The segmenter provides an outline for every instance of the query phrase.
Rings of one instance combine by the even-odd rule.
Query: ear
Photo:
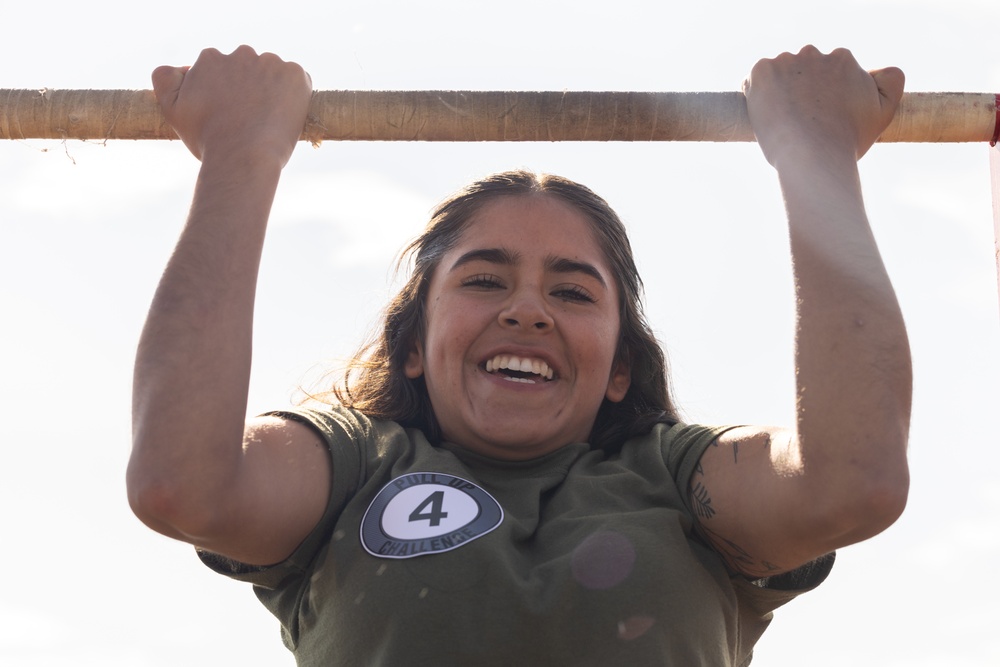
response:
[[[616,403],[621,402],[624,398],[631,384],[631,372],[630,365],[627,360],[618,360],[613,365],[606,393],[606,398],[610,401]]]
[[[404,363],[404,373],[408,379],[415,379],[422,376],[424,372],[422,348],[419,342],[415,342]]]

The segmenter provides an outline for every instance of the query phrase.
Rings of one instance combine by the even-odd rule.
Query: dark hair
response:
[[[658,422],[673,423],[679,420],[670,396],[665,356],[646,320],[642,306],[642,283],[636,268],[624,225],[605,200],[578,183],[554,175],[538,175],[525,171],[498,173],[468,185],[437,207],[424,233],[405,248],[399,264],[412,257],[413,267],[408,281],[386,308],[382,327],[374,333],[350,362],[333,392],[340,402],[373,418],[390,420],[422,430],[431,442],[440,441],[440,431],[423,378],[408,379],[403,369],[410,351],[422,338],[426,325],[426,298],[431,276],[443,257],[458,241],[462,231],[483,205],[500,197],[540,195],[554,196],[581,212],[593,225],[595,234],[616,279],[620,306],[620,332],[615,361],[625,361],[631,370],[631,384],[622,402],[602,401],[590,438],[592,448],[617,449],[630,437],[646,433]]]

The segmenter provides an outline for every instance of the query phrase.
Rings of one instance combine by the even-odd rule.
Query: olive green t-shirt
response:
[[[201,558],[220,573],[255,584],[255,593],[280,622],[283,640],[301,666],[368,665],[613,665],[742,666],[749,662],[754,644],[770,621],[772,610],[822,581],[832,565],[832,556],[780,577],[752,582],[729,572],[718,555],[695,536],[685,489],[703,451],[726,428],[659,424],[648,435],[628,441],[615,456],[576,443],[534,461],[508,462],[489,459],[448,444],[431,446],[421,432],[370,419],[352,410],[336,407],[321,411],[306,409],[274,414],[303,422],[318,431],[329,445],[334,473],[327,511],[313,532],[287,561],[267,568],[246,566],[202,551]]]

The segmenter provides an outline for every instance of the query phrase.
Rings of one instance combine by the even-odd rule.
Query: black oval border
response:
[[[504,515],[502,508],[493,496],[473,482],[457,476],[438,472],[414,472],[394,478],[381,489],[369,506],[361,522],[360,537],[362,545],[368,553],[379,558],[404,559],[454,550],[492,531],[502,523]],[[383,513],[392,499],[406,488],[427,484],[451,486],[471,497],[479,509],[477,517],[455,531],[433,538],[424,538],[416,540],[400,540],[391,538],[381,529]],[[472,535],[463,532],[464,538],[460,543],[444,548],[424,548],[427,543],[444,538],[461,531],[471,531]],[[379,553],[389,543],[400,545],[405,554]],[[423,479],[399,488],[398,481],[414,477],[427,477],[432,479]],[[470,486],[464,488],[448,484],[454,480]]]

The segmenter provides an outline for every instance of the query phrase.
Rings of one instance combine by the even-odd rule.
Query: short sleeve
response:
[[[817,587],[827,578],[834,564],[835,554],[830,553],[791,571],[776,576],[752,580],[735,573],[730,573],[730,580],[739,602],[739,640],[741,652],[749,657],[743,664],[748,664],[753,647],[771,620],[773,611],[796,597]],[[737,426],[710,427],[684,424],[658,426],[663,456],[679,490],[688,513],[694,517],[687,489],[705,451],[719,436]]]
[[[319,552],[327,543],[340,512],[361,486],[365,477],[365,451],[372,432],[371,423],[358,413],[337,407],[326,410],[302,409],[269,412],[265,415],[297,421],[313,429],[325,442],[331,457],[333,475],[328,502],[324,514],[313,530],[286,560],[271,566],[251,566],[207,551],[198,550],[198,554],[203,563],[218,573],[268,589],[276,589],[290,577],[300,577],[304,575]]]
[[[687,492],[693,475],[705,450],[722,434],[737,427],[733,425],[713,427],[678,423],[672,425],[664,424],[654,427],[658,432],[661,450],[666,464],[676,484],[688,513],[694,515]]]

